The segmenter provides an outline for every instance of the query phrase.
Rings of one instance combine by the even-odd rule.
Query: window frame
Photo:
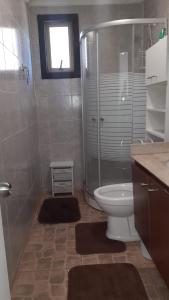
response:
[[[79,33],[79,29],[78,14],[49,14],[47,15],[37,15],[38,24],[39,38],[40,59],[41,69],[41,73],[42,79],[52,79],[75,78],[80,78],[80,52]],[[71,46],[70,49],[70,53],[71,65],[73,61],[73,68],[60,70],[58,69],[53,69],[49,68],[50,56],[49,30],[46,29],[50,27],[50,22],[52,27],[55,24],[59,26],[68,26],[69,30],[71,30],[71,34],[69,34],[69,38],[70,38],[69,42]]]

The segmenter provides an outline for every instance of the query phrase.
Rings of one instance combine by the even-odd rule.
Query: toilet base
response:
[[[106,234],[107,238],[121,241],[125,242],[138,241],[140,240],[139,236],[136,231],[134,225],[134,215],[127,217],[116,217],[108,216],[107,223],[107,227]]]

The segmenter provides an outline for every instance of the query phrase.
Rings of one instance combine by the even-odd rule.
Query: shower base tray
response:
[[[94,208],[98,210],[102,211],[102,210],[98,205],[95,199],[94,198],[94,194],[93,196],[89,194],[87,192],[85,193],[86,197],[86,200],[89,205]]]

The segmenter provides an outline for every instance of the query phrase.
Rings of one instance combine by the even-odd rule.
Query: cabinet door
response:
[[[161,40],[160,40],[154,45],[146,51],[146,83],[147,85],[155,83],[162,82],[167,80],[167,35],[166,37]]]
[[[149,202],[148,191],[147,191],[149,183],[149,177],[143,169],[135,163],[134,165],[133,163],[133,173],[132,171],[133,176],[133,180],[134,186],[133,184],[134,200],[134,205],[135,225],[136,229],[138,232],[148,251],[150,252],[150,218],[149,213],[150,215],[149,208]]]
[[[151,255],[156,265],[163,277],[167,284],[169,285],[169,192],[164,186],[160,184],[155,180],[153,178],[152,183],[152,188],[149,189],[150,208],[151,214],[151,227],[150,225],[151,231],[150,230],[151,237]]]

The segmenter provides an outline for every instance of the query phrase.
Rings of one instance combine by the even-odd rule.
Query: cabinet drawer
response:
[[[68,180],[72,180],[72,169],[54,169],[52,173],[53,179],[55,181]]]
[[[166,81],[167,79],[167,44],[168,44],[167,40],[167,36],[166,36],[151,47],[147,50],[146,51],[146,84],[149,85],[157,83]]]
[[[53,192],[56,193],[71,193],[72,191],[72,183],[71,181],[69,182],[54,182],[53,185]]]

